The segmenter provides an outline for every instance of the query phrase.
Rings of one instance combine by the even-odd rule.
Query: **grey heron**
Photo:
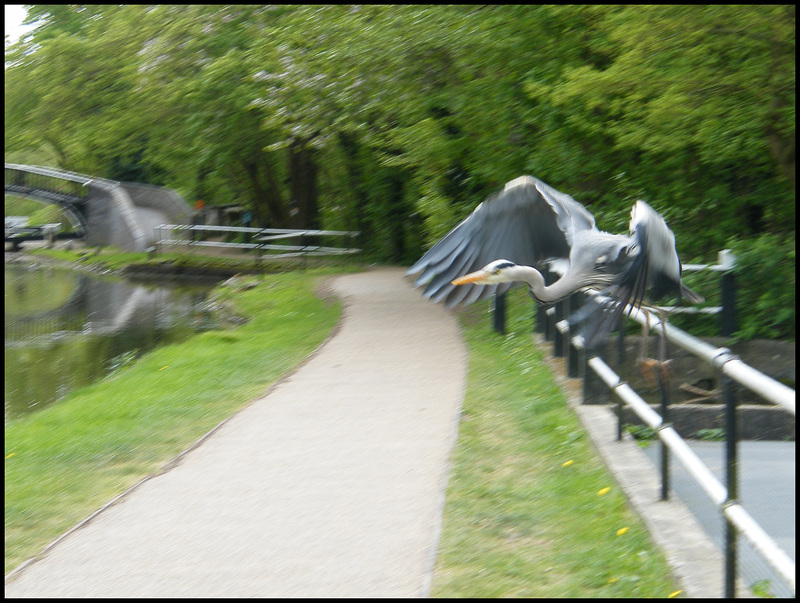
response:
[[[552,303],[583,289],[601,290],[611,299],[579,312],[581,318],[600,316],[588,329],[587,345],[597,341],[615,326],[627,304],[640,308],[647,288],[651,300],[671,294],[697,304],[705,300],[681,282],[681,265],[675,245],[675,238],[662,216],[643,201],[636,201],[631,212],[630,235],[612,234],[597,230],[593,215],[581,204],[532,176],[522,176],[507,183],[502,191],[488,198],[417,261],[408,271],[409,275],[419,274],[414,285],[425,285],[423,295],[436,302],[443,301],[447,307],[474,302],[506,291],[515,282],[527,283],[534,298],[541,303]],[[541,271],[545,266],[561,277],[547,285]]]

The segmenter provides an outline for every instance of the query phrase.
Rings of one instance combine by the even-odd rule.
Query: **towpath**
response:
[[[17,572],[6,584],[6,597],[420,597],[428,594],[439,533],[450,454],[455,441],[466,376],[467,352],[453,315],[426,301],[403,278],[402,269],[378,269],[334,278],[331,287],[344,302],[343,320],[334,336],[298,370],[263,397],[230,418],[166,472],[146,480],[49,549],[41,558]]]

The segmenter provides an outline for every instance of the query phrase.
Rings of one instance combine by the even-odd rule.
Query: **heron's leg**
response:
[[[642,324],[642,332],[639,351],[638,360],[641,363],[645,362],[648,357],[648,348],[649,326],[649,313],[645,312],[645,316],[646,320],[644,324]]]
[[[655,359],[648,356],[647,352],[650,321],[650,316],[649,312],[645,312],[646,321],[643,327],[642,341],[639,358],[639,362],[643,377],[651,384],[655,384],[656,381],[662,382],[667,382],[670,377],[670,360],[666,358],[666,340],[665,311],[659,307],[658,312],[662,331],[659,344],[659,358]],[[655,375],[658,370],[659,376]]]
[[[648,345],[650,322],[650,317],[649,312],[644,311],[646,321],[642,325],[642,331],[638,357],[637,361],[640,367],[641,372],[646,381],[651,383],[655,382],[655,375],[654,371],[657,364],[656,360],[648,356]]]

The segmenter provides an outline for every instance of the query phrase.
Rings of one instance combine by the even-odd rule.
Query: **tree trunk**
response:
[[[289,221],[292,228],[303,228],[316,229],[320,228],[317,185],[317,167],[315,162],[314,151],[301,140],[294,140],[289,147],[289,168],[290,188]]]
[[[50,136],[45,136],[44,140],[52,146],[58,157],[58,168],[66,170],[72,170],[74,166],[71,166],[66,152],[63,146],[52,137]]]
[[[391,235],[391,246],[392,260],[400,262],[405,260],[405,219],[408,213],[407,209],[404,205],[404,187],[405,183],[404,179],[400,173],[396,171],[390,171],[387,175],[386,180],[389,185],[390,194],[387,219]]]
[[[353,215],[357,231],[359,231],[359,245],[362,249],[366,247],[368,227],[367,212],[367,205],[369,196],[364,183],[362,164],[359,155],[359,143],[353,135],[342,132],[338,134],[339,144],[346,158],[345,164],[347,175],[347,181],[354,200]]]
[[[790,183],[793,189],[796,187],[795,180],[795,137],[793,132],[790,136],[782,136],[774,132],[768,135],[768,140],[770,151],[780,170]]]
[[[256,160],[242,160],[240,166],[248,181],[253,194],[253,209],[257,224],[262,227],[267,226],[275,228],[284,228],[289,226],[289,214],[283,200],[271,166],[266,158],[260,158]]]

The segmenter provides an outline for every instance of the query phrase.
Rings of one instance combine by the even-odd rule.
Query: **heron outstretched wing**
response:
[[[578,314],[582,317],[597,316],[597,310],[603,310],[599,317],[588,322],[583,336],[589,344],[600,340],[617,325],[626,307],[641,307],[646,290],[650,299],[655,300],[670,294],[677,295],[679,302],[682,297],[693,303],[703,303],[704,298],[684,285],[681,280],[681,264],[677,254],[674,234],[660,214],[643,201],[639,200],[634,204],[631,214],[629,243],[619,248],[617,260],[624,268],[616,285],[602,292],[610,297],[604,303],[590,301]]]
[[[444,300],[448,308],[460,303],[470,303],[508,289],[512,283],[493,285],[469,285],[455,286],[450,283],[455,278],[476,270],[494,260],[503,258],[522,265],[540,266],[546,260],[557,258],[568,258],[575,231],[595,229],[594,217],[580,203],[533,177],[523,176],[508,183],[504,190],[487,199],[415,263],[408,271],[408,275],[419,274],[415,282],[417,286],[428,283],[423,294],[435,301]]]
[[[693,303],[702,303],[705,298],[684,285],[681,280],[682,267],[677,252],[674,234],[660,214],[642,200],[635,203],[631,213],[630,230],[633,236],[644,249],[648,265],[646,286],[650,287],[650,298],[656,299],[675,292],[679,300],[683,297]]]

